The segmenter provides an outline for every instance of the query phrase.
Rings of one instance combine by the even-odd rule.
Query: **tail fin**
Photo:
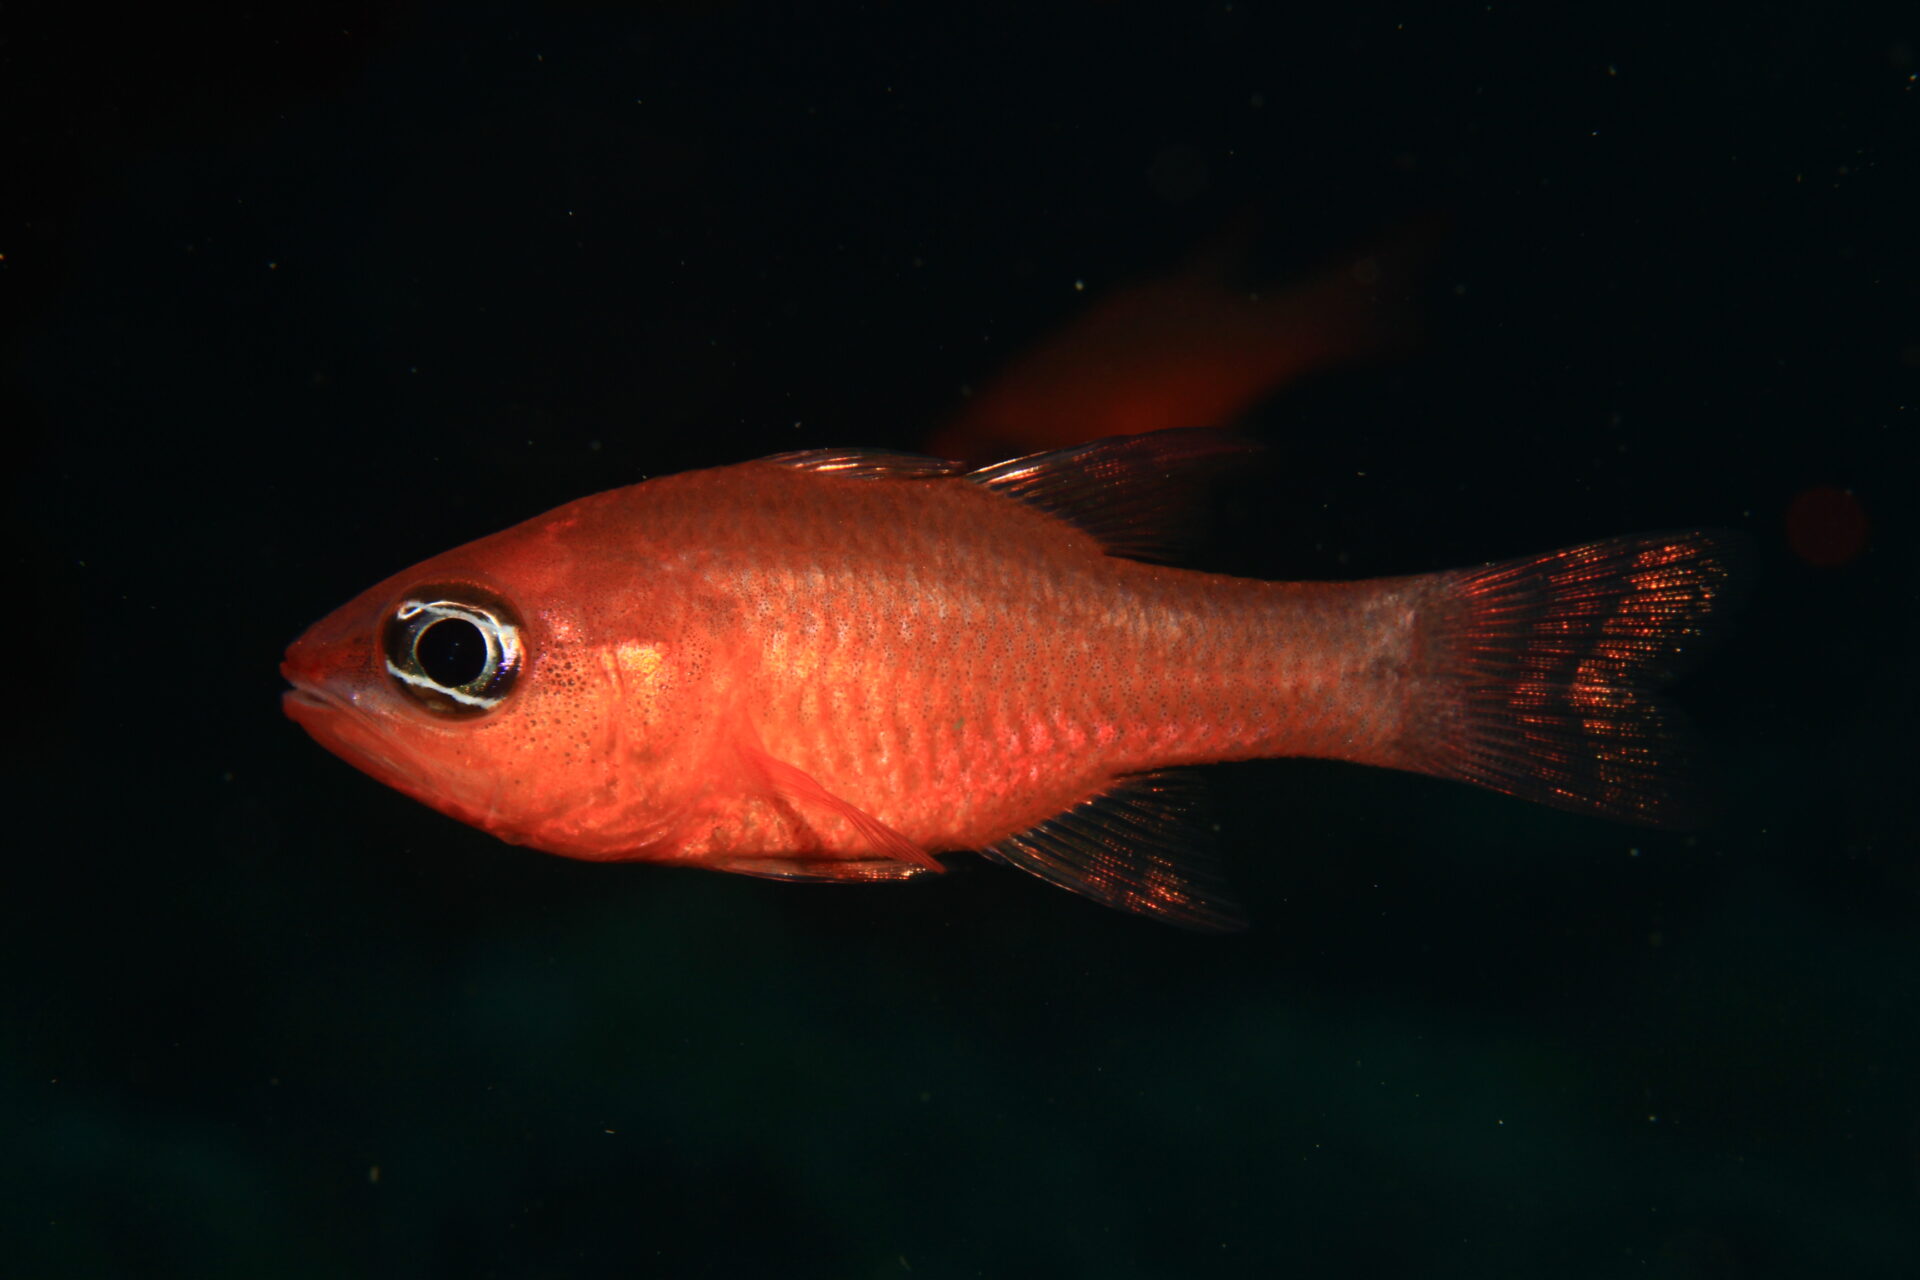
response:
[[[1699,821],[1698,789],[1686,784],[1692,756],[1672,715],[1647,691],[1669,680],[1703,644],[1713,615],[1722,614],[1739,575],[1740,543],[1734,535],[1708,531],[1617,538],[1487,567],[1437,574],[1416,645],[1422,707],[1405,739],[1406,766],[1560,807],[1653,825],[1687,825]]]

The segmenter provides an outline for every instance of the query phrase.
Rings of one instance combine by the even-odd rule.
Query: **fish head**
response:
[[[670,767],[689,741],[686,701],[695,683],[688,665],[705,654],[679,636],[669,572],[648,574],[642,553],[606,556],[605,543],[565,509],[431,559],[375,585],[310,627],[288,650],[280,670],[293,687],[283,695],[283,710],[325,748],[374,778],[434,808],[512,842],[585,858],[643,857],[684,807],[670,785],[687,772]]]

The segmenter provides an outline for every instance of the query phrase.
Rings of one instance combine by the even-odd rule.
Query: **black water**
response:
[[[0,15],[12,126],[0,199],[10,580],[0,1098],[7,1273],[211,1276],[1911,1275],[1920,1256],[1920,889],[1911,780],[1914,430],[1919,421],[1920,22],[1756,9],[1727,22],[1637,10],[1577,22],[1470,4],[1433,15],[1366,4],[1295,17],[1280,6],[885,7],[799,19],[695,3],[322,6],[233,18],[168,9],[131,25]],[[1712,524],[1751,531],[1760,577],[1737,632],[1677,691],[1722,761],[1722,819],[1696,834],[1621,828],[1423,779],[1301,761],[1215,769],[1219,822],[1255,930],[1224,940],[1159,929],[986,866],[901,887],[826,889],[561,860],[503,846],[385,790],[326,755],[278,713],[278,653],[306,624],[393,569],[571,498],[643,476],[825,442],[912,447],[1010,359],[1115,285],[1166,271],[1238,218],[1258,227],[1250,272],[1278,288],[1410,226],[1444,226],[1427,273],[1405,289],[1425,336],[1398,358],[1296,383],[1245,419],[1275,446],[1273,476],[1224,498],[1209,564],[1277,576],[1358,576],[1448,567],[1631,530]],[[1788,504],[1815,485],[1849,488],[1872,522],[1864,555],[1816,568],[1788,551]]]

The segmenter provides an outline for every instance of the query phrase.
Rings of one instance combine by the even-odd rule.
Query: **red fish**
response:
[[[1240,219],[1169,274],[1133,282],[1096,297],[1088,308],[988,382],[928,443],[933,454],[978,461],[1197,423],[1227,424],[1289,380],[1409,344],[1416,329],[1409,300],[1416,274],[1442,233],[1437,219],[1406,227],[1370,248],[1286,289],[1249,289],[1257,219]]]
[[[1360,582],[1265,583],[1153,564],[1196,476],[1236,459],[1245,446],[1216,432],[1170,431],[1085,445],[982,468],[875,451],[812,451],[666,477],[592,496],[440,555],[380,583],[312,627],[287,652],[285,710],[324,746],[381,781],[502,839],[581,859],[643,859],[800,880],[890,880],[941,870],[940,855],[975,850],[1115,907],[1202,929],[1242,923],[1187,818],[1180,766],[1287,754],[1332,758],[1453,777],[1566,808],[1657,824],[1685,816],[1660,764],[1672,734],[1647,692],[1701,636],[1733,578],[1729,538],[1704,531],[1620,538],[1487,567]]]

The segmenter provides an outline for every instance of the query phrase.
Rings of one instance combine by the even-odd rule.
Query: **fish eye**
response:
[[[510,607],[497,595],[469,585],[432,585],[414,589],[392,609],[384,625],[383,647],[387,672],[401,692],[429,710],[452,717],[482,714],[497,707],[511,692],[523,661],[520,623]]]

